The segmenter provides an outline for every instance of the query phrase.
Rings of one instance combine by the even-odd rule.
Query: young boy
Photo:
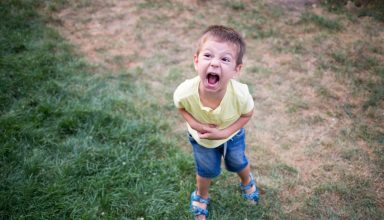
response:
[[[189,133],[189,140],[192,145],[195,160],[197,188],[191,195],[191,210],[197,219],[205,219],[208,215],[207,206],[209,202],[208,190],[212,179],[220,175],[221,156],[223,157],[227,170],[237,173],[241,181],[240,187],[242,192],[243,198],[257,204],[259,197],[254,178],[250,172],[250,167],[245,152],[245,131],[243,127],[250,119],[253,113],[254,103],[247,86],[234,80],[242,68],[242,59],[245,52],[245,44],[243,39],[235,30],[223,26],[215,25],[207,28],[199,40],[197,50],[194,56],[194,66],[198,76],[185,81],[179,85],[174,93],[174,102],[180,113],[186,122]]]

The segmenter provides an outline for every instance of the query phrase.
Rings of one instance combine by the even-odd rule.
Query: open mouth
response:
[[[218,75],[214,73],[208,73],[207,78],[208,84],[213,85],[214,85],[219,82],[220,78],[219,75]]]

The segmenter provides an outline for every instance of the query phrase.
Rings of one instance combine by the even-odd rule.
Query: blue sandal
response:
[[[195,191],[191,193],[190,202],[190,210],[194,215],[196,218],[199,215],[203,215],[207,217],[208,217],[208,210],[191,204],[195,201],[198,202],[203,203],[208,205],[210,201],[210,199],[205,199],[195,193],[197,192]]]
[[[240,182],[241,193],[242,191],[242,196],[245,200],[255,202],[255,204],[258,204],[259,200],[259,191],[257,187],[256,186],[254,178],[252,174],[250,173],[249,175],[251,179],[251,181],[245,186],[241,183]],[[246,193],[246,190],[248,190],[252,188],[254,185],[255,187],[255,191],[251,193]]]

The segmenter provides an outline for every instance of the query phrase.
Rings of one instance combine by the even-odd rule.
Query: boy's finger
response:
[[[209,137],[209,133],[199,133],[199,138],[204,139],[208,139]]]
[[[211,128],[208,126],[204,126],[202,129],[204,132],[205,133],[209,132]]]

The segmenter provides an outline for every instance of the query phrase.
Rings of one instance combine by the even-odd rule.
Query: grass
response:
[[[0,124],[1,158],[0,219],[138,219],[183,219],[190,218],[188,211],[189,194],[194,188],[193,181],[193,162],[192,157],[177,149],[174,141],[164,137],[170,130],[168,122],[164,120],[161,108],[151,101],[147,89],[132,78],[138,69],[129,70],[125,73],[94,75],[89,74],[90,67],[79,57],[74,54],[71,46],[53,31],[44,25],[44,19],[37,14],[27,1],[2,1],[1,6],[1,31],[8,34],[1,38],[1,111]],[[240,216],[262,216],[267,207],[259,207],[255,209],[239,208],[240,196],[236,188],[231,187],[223,192],[212,193],[214,198],[225,202],[215,204],[212,217],[218,219],[230,219],[230,213]],[[175,69],[170,72],[170,78],[177,77],[179,71]]]
[[[342,24],[340,24],[340,22],[336,20],[326,18],[310,12],[308,12],[302,14],[301,21],[304,23],[312,23],[322,28],[327,29],[333,31],[340,31],[342,28]]]
[[[337,183],[325,183],[317,187],[313,196],[307,200],[307,212],[309,212],[315,217],[320,219],[325,218],[337,219],[346,217],[349,213],[354,212],[355,214],[354,219],[360,219],[364,218],[373,219],[379,219],[378,216],[376,204],[375,197],[369,189],[372,187],[369,182],[369,181],[351,176],[344,175],[341,177],[343,184]],[[337,205],[341,203],[345,203],[345,205],[341,207]],[[333,207],[338,207],[337,209]]]
[[[199,15],[207,22],[229,24],[236,27],[245,35],[248,47],[248,56],[245,76],[254,96],[257,107],[254,120],[249,125],[247,140],[253,169],[262,193],[260,207],[249,207],[241,200],[236,176],[225,171],[214,182],[210,190],[212,202],[209,208],[211,219],[357,219],[365,218],[378,219],[383,216],[382,199],[376,192],[382,185],[383,156],[382,103],[383,67],[380,61],[384,51],[374,25],[367,25],[372,41],[365,39],[348,43],[338,42],[343,46],[325,47],[345,31],[343,17],[305,12],[298,23],[286,19],[290,14],[282,7],[247,1],[226,1],[214,5],[216,11],[237,16],[207,16],[205,7],[210,2],[199,2],[197,7],[179,2],[175,5],[171,1],[161,4],[155,1],[144,1],[132,6],[136,14],[146,14],[133,25],[138,44],[148,51],[146,57],[138,52],[131,56],[115,54],[111,57],[107,47],[99,47],[99,53],[117,68],[92,66],[67,42],[55,31],[45,26],[51,15],[37,14],[36,10],[60,11],[63,7],[75,7],[82,15],[80,27],[91,20],[86,13],[90,6],[94,13],[100,7],[110,7],[105,3],[89,1],[46,1],[8,0],[0,2],[0,31],[7,34],[0,35],[0,219],[189,219],[189,193],[195,189],[193,157],[179,146],[186,142],[178,127],[175,110],[171,100],[173,87],[184,79],[193,66],[184,62],[186,51],[194,50],[186,44],[197,34],[196,26],[204,26]],[[291,54],[294,58],[292,64],[283,59],[270,63],[259,54],[271,52],[272,58]],[[316,58],[313,79],[307,68],[309,64],[302,62],[304,56]],[[172,25],[176,26],[180,42],[161,31],[173,32]],[[294,163],[297,155],[302,164],[311,166],[311,173],[305,173],[307,168]],[[158,32],[165,38],[152,41],[146,37]],[[351,93],[340,93],[339,87],[330,87],[335,82],[346,86],[342,89]],[[126,59],[139,64],[128,69],[125,65]],[[163,22],[176,16],[178,23]],[[307,91],[313,92],[313,98],[303,97]],[[113,1],[112,6],[119,7],[119,1]],[[325,81],[330,75],[334,81]],[[177,14],[171,9],[177,6]],[[316,137],[317,132],[325,136]]]
[[[8,33],[1,40],[1,133],[1,210],[0,215],[2,219],[44,219],[81,218],[85,219],[104,218],[132,218],[141,217],[158,218],[169,216],[178,209],[174,201],[178,198],[187,199],[180,190],[192,181],[181,183],[176,180],[191,178],[183,176],[193,169],[189,157],[175,150],[174,144],[163,138],[161,131],[170,129],[159,113],[147,118],[150,103],[140,98],[147,95],[145,89],[134,83],[129,75],[109,75],[101,77],[88,74],[88,67],[80,58],[74,55],[70,46],[53,31],[45,27],[42,18],[24,1],[1,2],[2,22],[2,33]],[[169,176],[168,171],[179,177]],[[188,203],[177,203],[183,207]],[[135,95],[128,95],[134,91]]]
[[[362,1],[354,0],[349,2],[356,8],[347,14],[351,16],[351,15],[361,17],[368,16],[378,20],[379,21],[383,21],[384,19],[384,7],[381,1],[380,0],[366,1]],[[346,12],[345,8],[344,8],[348,1],[344,0],[330,0],[326,1],[323,1],[321,4],[325,6],[329,11],[338,12],[336,13]]]

